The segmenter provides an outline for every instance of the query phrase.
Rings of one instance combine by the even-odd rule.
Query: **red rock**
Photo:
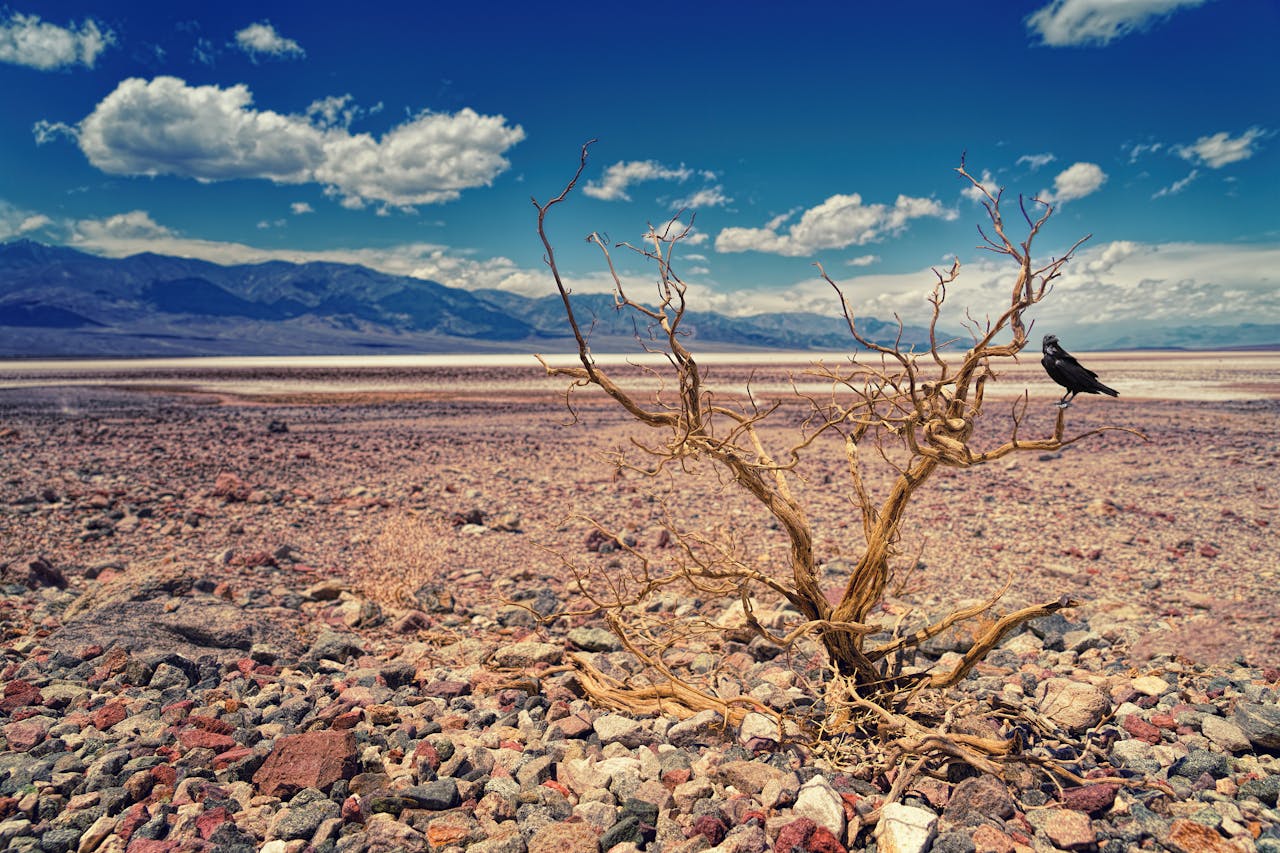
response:
[[[983,824],[975,829],[971,838],[975,848],[975,853],[1014,853],[1015,847],[1015,840],[1007,834],[991,825]]]
[[[248,484],[234,473],[224,472],[217,476],[212,493],[214,497],[222,497],[228,502],[247,500],[251,490]]]
[[[199,729],[216,734],[229,735],[234,733],[235,727],[229,723],[215,717],[199,715],[192,715],[187,718],[186,723],[193,728]]]
[[[1209,558],[1213,558],[1219,555],[1219,549],[1209,544],[1200,546],[1199,553],[1202,557]]]
[[[575,797],[566,786],[555,780],[548,780],[542,783],[542,786],[557,791],[569,801],[574,801]]]
[[[81,661],[86,661],[96,657],[102,654],[104,650],[102,646],[98,644],[89,644],[77,650],[76,655]]]
[[[805,817],[800,817],[782,827],[774,843],[774,849],[788,853],[797,850],[806,850],[806,844],[814,834],[817,826],[813,820]],[[715,843],[719,841],[710,839]]]
[[[8,749],[17,752],[25,752],[44,741],[47,735],[50,723],[44,719],[33,719],[10,723],[4,727],[3,731],[8,744]]]
[[[1173,822],[1166,840],[1169,846],[1184,853],[1237,853],[1240,849],[1210,827],[1191,820],[1180,819]]]
[[[1112,806],[1119,786],[1112,783],[1100,783],[1063,789],[1061,793],[1061,803],[1067,808],[1096,815],[1107,812]]]
[[[247,747],[241,747],[229,749],[215,756],[213,762],[213,766],[215,770],[221,770],[253,754],[253,750]]]
[[[1134,713],[1124,719],[1123,728],[1135,738],[1153,745],[1160,743],[1161,739],[1160,729],[1139,717]]]
[[[136,829],[149,821],[151,816],[144,805],[139,803],[130,807],[121,818],[114,833],[127,843]]]
[[[279,737],[271,752],[252,779],[261,793],[269,797],[309,787],[325,790],[340,778],[348,778],[355,773],[356,745],[354,734],[349,731],[322,730]]]
[[[97,730],[106,730],[125,719],[128,714],[124,704],[118,701],[112,701],[93,712],[92,723]]]
[[[201,748],[211,749],[219,753],[224,752],[237,746],[236,741],[230,736],[207,731],[195,728],[189,728],[177,733],[177,739],[180,745],[186,750]]]
[[[10,712],[21,707],[43,705],[43,699],[40,689],[23,680],[14,680],[4,685],[3,698],[0,698],[0,712]]]
[[[356,709],[351,709],[334,717],[330,725],[333,730],[349,730],[354,728],[363,718],[363,711]]]
[[[230,820],[231,816],[225,807],[220,806],[204,811],[196,819],[196,830],[202,839],[208,840],[220,826]]]
[[[175,786],[177,779],[177,770],[171,764],[162,764],[155,767],[151,768],[151,774],[156,783],[171,786]]]
[[[180,849],[180,842],[176,841],[144,839],[135,839],[127,848],[128,853],[169,853]]]
[[[846,849],[825,826],[817,826],[808,840],[806,849],[811,853],[847,853]]]
[[[352,795],[346,798],[342,804],[340,815],[343,821],[349,823],[362,823],[364,819],[362,805],[359,797]]]
[[[587,736],[593,731],[593,724],[580,715],[575,714],[558,721],[557,725],[566,738],[579,738]]]

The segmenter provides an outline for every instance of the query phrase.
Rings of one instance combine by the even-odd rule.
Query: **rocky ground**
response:
[[[581,396],[576,426],[554,394],[361,393],[332,398],[244,398],[103,385],[0,390],[0,629],[3,645],[0,709],[0,849],[52,851],[197,850],[751,851],[1280,850],[1280,659],[1276,400],[1195,402],[1083,400],[1070,412],[1073,429],[1115,422],[1142,430],[1150,441],[1111,432],[1053,454],[1026,454],[966,472],[943,471],[918,497],[904,549],[922,558],[884,607],[887,621],[910,607],[932,616],[1014,579],[1005,607],[1070,595],[1082,603],[1009,639],[940,704],[1004,709],[992,732],[1025,740],[1029,754],[1101,781],[1081,786],[1036,770],[921,777],[886,807],[894,775],[805,743],[778,741],[776,725],[759,713],[729,727],[711,711],[690,719],[623,714],[586,703],[566,657],[577,651],[620,679],[635,665],[597,621],[569,617],[541,626],[521,604],[546,613],[578,604],[569,570],[607,571],[618,558],[582,515],[646,547],[658,544],[662,515],[646,481],[600,457],[638,434],[599,399]],[[692,639],[684,654],[691,669],[774,710],[811,707],[822,675],[804,655],[779,655],[761,643]],[[807,501],[831,584],[856,551],[857,518],[839,488],[843,459],[818,459],[797,487]],[[728,524],[765,558],[779,546],[747,502],[709,477],[671,505],[689,525]],[[963,636],[933,641],[915,664],[954,661]],[[671,600],[717,621],[732,617],[733,601]],[[785,626],[789,612],[763,601],[761,621]],[[1044,430],[1054,414],[1043,400],[1026,429]]]

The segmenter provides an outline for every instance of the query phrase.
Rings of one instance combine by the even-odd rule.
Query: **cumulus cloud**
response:
[[[861,196],[856,194],[834,195],[815,207],[805,211],[798,220],[783,233],[780,229],[794,214],[786,214],[775,218],[761,228],[732,227],[723,229],[717,236],[715,246],[719,252],[759,251],[789,256],[806,256],[825,249],[840,249],[852,245],[862,245],[901,232],[912,219],[923,217],[955,218],[957,214],[933,199],[899,196],[893,205],[864,203]]]
[[[1193,168],[1188,175],[1166,187],[1162,188],[1152,195],[1153,200],[1159,198],[1180,193],[1192,182],[1199,176],[1199,170]]]
[[[300,215],[314,212],[314,210],[310,204],[306,202],[295,202],[291,204],[291,210],[294,215]]]
[[[170,229],[155,222],[147,211],[136,210],[113,215],[103,219],[86,219],[75,222],[73,226],[72,242],[79,245],[90,246],[99,246],[117,242],[133,243],[140,242],[150,245],[175,236]]]
[[[1104,46],[1116,39],[1146,29],[1156,22],[1182,9],[1200,6],[1207,0],[1074,0],[1055,0],[1032,14],[1025,20],[1029,30],[1040,38],[1040,44],[1055,47],[1089,45]]]
[[[1042,190],[1039,196],[1043,201],[1061,204],[1068,201],[1085,197],[1097,191],[1107,181],[1107,176],[1098,165],[1086,162],[1077,162],[1056,176],[1053,190]]]
[[[1021,165],[1025,163],[1034,171],[1057,160],[1055,154],[1047,153],[1023,155],[1017,159],[1016,165]]]
[[[524,131],[501,116],[483,116],[466,107],[454,114],[423,112],[378,137],[311,121],[307,117],[254,109],[248,86],[191,86],[181,79],[161,76],[149,81],[137,77],[124,80],[75,128],[43,122],[36,127],[37,139],[43,141],[58,130],[70,133],[93,165],[107,173],[129,175],[176,175],[204,182],[257,178],[284,184],[319,183],[348,207],[360,207],[373,202],[402,208],[455,200],[464,189],[488,185],[510,165],[503,152],[524,138]]]
[[[1194,144],[1175,147],[1176,153],[1184,159],[1196,163],[1203,164],[1214,169],[1252,157],[1256,150],[1255,143],[1268,134],[1260,128],[1254,126],[1237,137],[1232,137],[1226,132],[1221,132],[1208,136],[1200,137]]]
[[[665,166],[653,160],[643,161],[621,161],[613,164],[606,168],[600,181],[588,181],[582,192],[591,197],[608,201],[627,201],[631,199],[626,190],[634,183],[657,180],[684,181],[693,176],[694,171],[684,166],[676,167]]]
[[[281,36],[270,22],[262,21],[250,25],[235,33],[235,44],[255,61],[260,57],[281,59],[290,58],[302,58],[306,53],[296,41]]]
[[[868,254],[855,257],[850,259],[845,262],[846,265],[856,267],[864,267],[873,265],[877,263],[881,260],[880,256],[873,254]]]
[[[48,216],[21,209],[3,200],[0,200],[0,241],[23,236],[43,229],[51,225],[52,221]]]
[[[677,200],[673,206],[679,208],[691,209],[695,210],[713,207],[721,207],[731,203],[734,200],[726,195],[722,186],[716,185],[702,188],[683,198]]]
[[[113,31],[101,29],[93,19],[87,19],[78,25],[72,24],[65,28],[42,21],[39,16],[14,13],[5,20],[0,20],[0,62],[22,65],[44,71],[56,70],[78,65],[92,68],[101,52],[116,41]]]

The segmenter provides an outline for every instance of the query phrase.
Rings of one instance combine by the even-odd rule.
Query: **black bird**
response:
[[[1044,335],[1042,364],[1051,379],[1068,390],[1057,405],[1061,408],[1066,408],[1078,393],[1099,393],[1118,398],[1118,392],[1100,383],[1095,373],[1081,365],[1078,360],[1059,345],[1057,337],[1053,335]]]

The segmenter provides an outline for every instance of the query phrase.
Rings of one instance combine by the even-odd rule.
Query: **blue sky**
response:
[[[1273,0],[1041,0],[981,3],[925,0],[899,3],[703,3],[659,9],[629,4],[422,4],[417,9],[288,4],[24,3],[0,8],[0,239],[27,237],[116,257],[146,250],[233,262],[323,259],[349,261],[463,287],[551,293],[529,199],[552,197],[573,172],[581,142],[598,137],[580,192],[557,211],[551,227],[574,288],[608,289],[600,260],[581,239],[592,230],[633,242],[686,206],[695,228],[678,268],[700,306],[738,313],[796,309],[837,310],[811,263],[821,261],[862,313],[922,320],[933,268],[958,255],[964,269],[951,301],[981,314],[997,308],[1010,271],[974,248],[982,212],[953,171],[965,151],[971,172],[1016,194],[1049,198],[1059,210],[1039,246],[1047,255],[1093,233],[1049,303],[1037,310],[1040,325],[1085,342],[1101,330],[1280,320],[1280,72],[1270,55],[1280,38],[1280,5]],[[641,262],[619,254],[623,272],[638,288],[651,280]]]

